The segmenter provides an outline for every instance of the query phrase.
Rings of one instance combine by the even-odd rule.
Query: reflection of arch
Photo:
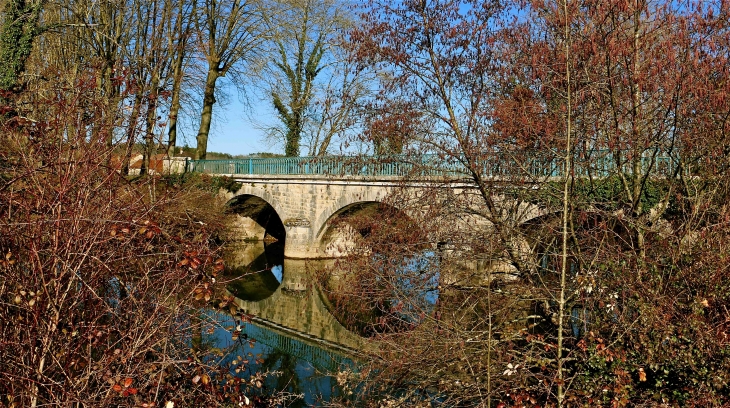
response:
[[[262,241],[247,243],[242,246],[233,246],[226,255],[226,275],[231,281],[227,286],[228,291],[238,298],[249,301],[258,301],[268,298],[278,289],[283,278],[283,254],[284,250],[282,242],[275,242],[266,246]]]
[[[232,198],[227,204],[230,212],[249,218],[265,230],[265,233],[279,241],[284,241],[286,234],[284,226],[278,211],[272,206],[271,202],[255,195],[243,194]]]
[[[335,261],[311,261],[288,259],[284,259],[284,275],[282,283],[270,297],[259,301],[247,301],[236,298],[235,303],[243,312],[269,324],[302,338],[310,338],[331,343],[345,350],[366,350],[369,346],[357,335],[344,328],[330,313],[326,306],[322,301],[323,296],[315,292],[319,290],[315,285],[307,284],[312,278],[307,268],[322,268],[330,266]],[[302,288],[305,293],[292,292],[290,288]]]

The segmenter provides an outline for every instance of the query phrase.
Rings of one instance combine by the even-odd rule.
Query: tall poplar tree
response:
[[[326,93],[334,90],[332,85],[337,82],[344,88],[351,87],[353,79],[343,61],[338,60],[338,50],[341,46],[341,33],[352,25],[352,19],[346,9],[346,4],[334,1],[294,0],[275,0],[268,5],[267,10],[276,10],[265,13],[268,30],[272,33],[269,42],[269,48],[264,75],[269,76],[264,82],[281,125],[273,128],[274,133],[283,135],[286,156],[300,156],[303,141],[310,155],[317,155],[326,151],[333,134],[316,127],[326,127],[324,122],[330,119],[336,121],[344,119],[336,115],[345,113],[350,106],[344,104],[333,111],[334,105],[325,103]],[[314,102],[322,104],[321,117],[316,117]],[[313,137],[305,137],[305,133],[313,127]],[[348,96],[340,95],[343,100]],[[336,79],[337,75],[345,75]]]

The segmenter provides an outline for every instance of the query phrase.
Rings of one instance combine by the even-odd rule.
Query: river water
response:
[[[283,258],[283,244],[266,245],[260,242],[240,243],[228,249],[224,279],[237,278],[227,286],[239,311],[252,316],[250,322],[233,319],[232,315],[211,311],[206,312],[208,318],[217,321],[217,328],[206,335],[206,340],[214,347],[227,351],[227,360],[246,361],[247,370],[235,374],[245,376],[255,372],[277,372],[267,376],[263,386],[264,394],[279,391],[303,395],[292,406],[310,406],[331,400],[334,396],[346,396],[347,392],[341,388],[336,379],[337,373],[355,368],[358,351],[367,348],[367,340],[345,329],[329,312],[325,298],[309,276],[307,268],[322,267],[328,261],[295,260]]]

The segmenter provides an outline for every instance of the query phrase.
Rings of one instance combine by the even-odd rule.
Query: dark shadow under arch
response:
[[[262,198],[252,195],[244,194],[235,197],[228,202],[228,211],[246,217],[250,218],[266,230],[266,234],[283,243],[286,236],[286,231],[281,218],[272,205]]]
[[[386,208],[391,209],[392,207],[377,201],[363,201],[350,204],[340,209],[331,215],[327,221],[323,224],[317,235],[323,238],[331,231],[333,226],[342,221],[350,217],[356,216],[371,217],[376,216],[381,209]],[[361,235],[366,236],[370,233],[370,228],[362,228],[357,230]]]

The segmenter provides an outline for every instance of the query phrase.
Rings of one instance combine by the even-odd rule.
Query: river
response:
[[[230,314],[208,311],[207,316],[218,322],[217,329],[206,334],[206,341],[214,347],[227,351],[227,360],[247,361],[247,370],[235,374],[245,376],[255,372],[278,372],[267,376],[262,388],[266,394],[281,391],[304,396],[290,406],[310,406],[331,400],[334,396],[344,396],[348,393],[341,388],[336,379],[336,373],[355,368],[358,352],[368,347],[367,340],[345,329],[329,312],[326,301],[317,285],[312,284],[306,268],[324,267],[328,261],[296,260],[283,258],[283,244],[268,244],[260,242],[238,243],[228,248],[224,279],[236,278],[227,288],[240,312],[252,316],[249,322],[234,319]]]

